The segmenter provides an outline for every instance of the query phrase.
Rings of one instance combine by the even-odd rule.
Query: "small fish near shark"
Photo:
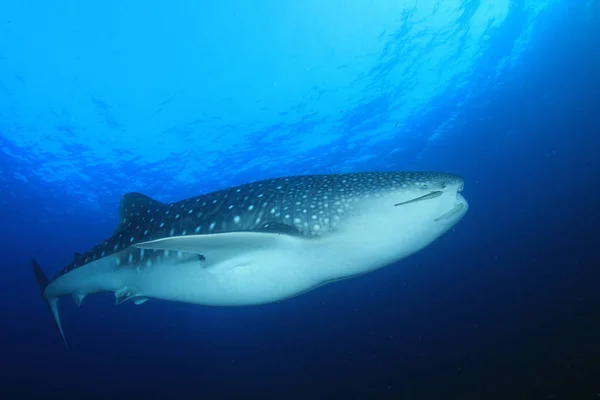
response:
[[[63,341],[67,344],[58,313],[58,299],[71,294],[78,306],[90,293],[115,292],[117,305],[129,300],[139,306],[151,298],[212,306],[236,306],[264,304],[296,296],[328,283],[370,272],[394,263],[426,247],[451,228],[467,213],[468,203],[461,194],[465,182],[460,176],[442,172],[364,172],[339,174],[292,176],[263,180],[212,192],[166,205],[139,193],[125,193],[120,202],[119,224],[111,237],[79,255],[52,280],[48,279],[37,262],[32,260],[33,271]]]

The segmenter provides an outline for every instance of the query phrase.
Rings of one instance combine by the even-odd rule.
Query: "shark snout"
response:
[[[452,175],[452,179],[449,179],[441,182],[440,185],[444,193],[447,193],[451,195],[456,196],[456,204],[466,204],[467,202],[465,198],[463,197],[462,193],[464,189],[465,182],[463,178],[458,176]]]
[[[457,192],[456,199],[457,204],[462,204],[463,206],[468,208],[468,202],[466,199],[461,193]]]
[[[437,222],[442,221],[450,222],[451,221],[456,221],[456,222],[464,216],[468,210],[469,206],[468,202],[462,194],[463,185],[462,185],[456,189],[455,195],[455,199],[449,204],[447,202],[448,210],[434,220]]]
[[[462,193],[464,189],[464,180],[460,180],[462,181],[457,185],[456,192],[456,200],[458,204],[464,204],[466,208],[467,206],[468,208],[468,203],[465,197],[464,197]]]

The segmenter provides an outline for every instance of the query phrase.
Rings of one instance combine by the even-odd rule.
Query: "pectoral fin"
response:
[[[303,240],[296,237],[284,234],[255,232],[232,232],[207,235],[196,235],[169,237],[135,244],[134,247],[155,250],[179,251],[205,256],[205,261],[200,264],[205,269],[215,272],[238,267],[245,263],[246,256],[253,252],[285,246],[293,246],[296,240]]]

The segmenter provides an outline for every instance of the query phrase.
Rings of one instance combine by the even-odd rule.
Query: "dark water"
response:
[[[466,77],[459,78],[417,112],[404,118],[398,125],[388,123],[399,111],[390,105],[412,88],[408,74],[391,92],[381,88],[374,98],[358,93],[347,108],[323,110],[337,119],[306,116],[294,109],[255,132],[246,149],[192,135],[193,124],[145,137],[123,121],[131,110],[123,103],[107,105],[97,98],[91,106],[104,122],[86,122],[76,105],[59,107],[61,95],[49,101],[44,87],[31,84],[34,55],[20,59],[5,40],[28,37],[13,25],[23,23],[18,17],[0,17],[3,29],[15,36],[0,37],[6,56],[1,83],[0,144],[1,297],[0,392],[1,398],[125,398],[472,399],[592,399],[600,397],[600,265],[598,261],[600,224],[600,18],[598,1],[558,2],[536,16],[534,29],[525,4],[514,2],[504,23],[490,33],[491,42]],[[73,251],[84,251],[113,232],[119,196],[127,190],[139,190],[168,201],[254,179],[294,173],[373,169],[429,169],[461,173],[466,179],[465,194],[472,207],[463,221],[429,248],[398,264],[359,278],[343,281],[282,303],[246,308],[210,308],[152,300],[141,306],[125,304],[115,308],[113,294],[89,296],[79,310],[69,298],[61,301],[61,313],[70,348],[67,352],[57,336],[29,268],[29,259],[34,256],[52,273],[70,262]],[[302,153],[290,137],[323,139],[319,123],[343,132],[332,142]],[[531,27],[531,38],[512,70],[498,74],[498,68],[514,51],[517,36]],[[18,109],[28,109],[27,97],[48,103],[40,120]],[[383,55],[370,55],[381,62],[368,72],[375,83],[379,73],[392,75]],[[57,45],[57,59],[65,55],[76,38],[66,35]],[[85,142],[85,131],[95,129],[107,141]],[[382,126],[387,138],[378,141],[363,135]],[[464,3],[464,15],[473,14],[480,2]],[[225,121],[208,122],[223,126],[223,141],[232,137]],[[400,51],[403,47],[390,41],[385,51]],[[128,149],[118,140],[134,137]],[[235,57],[252,57],[241,47]],[[43,26],[30,37],[43,37]],[[59,62],[40,56],[39,62]],[[434,64],[442,72],[447,63]],[[251,128],[254,120],[241,118]],[[250,84],[241,90],[258,90]],[[403,57],[419,58],[408,51]],[[168,147],[179,140],[181,147]]]

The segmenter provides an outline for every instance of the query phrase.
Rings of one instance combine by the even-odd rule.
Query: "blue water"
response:
[[[364,1],[286,0],[199,2],[31,0],[0,3],[0,268],[0,398],[169,399],[279,398],[283,399],[593,399],[600,394],[600,307],[598,248],[600,226],[600,2],[596,0]],[[119,199],[125,192],[138,191],[162,201],[173,201],[253,180],[288,175],[370,170],[441,170],[465,176],[470,212],[454,229],[425,250],[400,263],[358,278],[339,282],[281,303],[249,308],[212,308],[152,300],[139,307],[129,303],[115,307],[112,293],[89,296],[79,310],[69,298],[60,302],[61,314],[70,347],[67,352],[55,330],[29,267],[32,256],[52,275],[72,260],[74,251],[84,251],[111,235],[116,225]]]

